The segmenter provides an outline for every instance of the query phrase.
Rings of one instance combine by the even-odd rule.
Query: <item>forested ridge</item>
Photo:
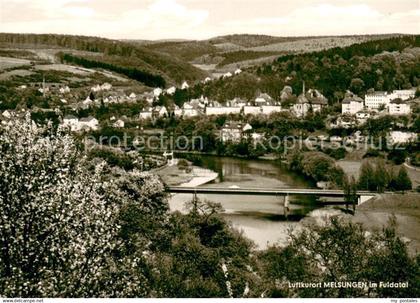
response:
[[[401,89],[415,87],[420,84],[420,36],[416,36],[403,36],[365,42],[343,48],[339,47],[322,51],[304,54],[286,55],[280,57],[271,63],[249,68],[239,75],[231,78],[220,79],[204,85],[197,85],[191,93],[198,96],[202,94],[220,100],[224,100],[239,97],[250,99],[254,98],[259,91],[265,92],[278,99],[285,84],[292,87],[295,94],[299,94],[302,90],[302,83],[305,82],[307,88],[315,88],[319,90],[328,98],[330,103],[341,101],[346,90],[350,89],[361,97],[370,89],[389,91],[395,89]]]
[[[155,75],[135,68],[125,67],[97,60],[93,60],[87,59],[82,57],[64,53],[59,54],[60,59],[64,62],[76,64],[88,68],[101,68],[125,75],[130,78],[141,82],[148,86],[155,87],[165,87],[165,81],[163,77],[159,75]]]

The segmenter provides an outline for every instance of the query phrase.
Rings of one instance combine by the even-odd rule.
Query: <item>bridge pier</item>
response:
[[[289,194],[287,194],[283,196],[283,201],[284,215],[287,221],[289,210],[290,210],[289,207],[290,202],[289,199]]]

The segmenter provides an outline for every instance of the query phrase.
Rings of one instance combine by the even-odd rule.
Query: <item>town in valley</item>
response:
[[[0,33],[0,242],[0,297],[266,297],[415,297],[419,295],[420,206],[420,36],[409,34],[338,35],[282,37],[265,35],[235,34],[200,40],[153,40],[117,39],[73,35]]]

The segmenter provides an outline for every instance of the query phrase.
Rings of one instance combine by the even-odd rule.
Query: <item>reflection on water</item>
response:
[[[314,197],[290,197],[289,211],[286,216],[283,205],[284,197],[280,196],[255,196],[211,194],[200,194],[197,198],[220,203],[225,211],[223,215],[237,228],[243,231],[245,236],[251,239],[261,248],[279,241],[283,242],[287,240],[287,233],[290,228],[299,228],[299,222],[310,211],[319,207]],[[272,161],[254,160],[247,160],[223,157],[203,156],[201,160],[201,166],[212,170],[218,173],[219,178],[214,182],[203,186],[216,188],[222,187],[263,188],[279,188],[296,187],[303,188],[314,187],[311,183],[299,176],[289,171],[284,167]],[[172,210],[183,211],[185,203],[192,200],[192,194],[175,194],[170,200],[170,206]]]

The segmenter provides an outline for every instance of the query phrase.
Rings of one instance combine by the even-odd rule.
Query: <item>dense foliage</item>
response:
[[[219,67],[237,62],[256,59],[266,57],[272,56],[281,54],[279,53],[281,52],[258,51],[254,51],[238,50],[240,51],[228,52],[223,54],[223,60],[216,65]]]
[[[315,226],[297,235],[291,235],[292,239],[291,244],[286,247],[273,247],[261,253],[264,277],[269,284],[267,295],[277,297],[326,297],[341,298],[364,297],[414,297],[420,290],[419,278],[420,268],[419,260],[410,258],[403,242],[396,235],[396,227],[392,219],[388,226],[381,231],[368,235],[361,225],[347,222],[333,217],[325,226]],[[289,283],[299,282],[311,283],[348,282],[365,282],[368,287],[323,287],[289,288]],[[408,288],[389,288],[371,287],[369,282],[381,283],[394,282],[408,282]]]
[[[343,170],[338,166],[336,165],[334,160],[328,156],[320,152],[305,152],[301,153],[299,152],[291,155],[290,160],[290,169],[301,172],[308,177],[316,181],[327,181],[340,186],[343,184],[345,175]]]
[[[394,171],[393,167],[388,167],[383,159],[377,159],[373,163],[370,161],[364,161],[360,169],[359,179],[358,181],[359,189],[361,189],[381,192],[385,190],[394,190],[398,191],[411,190],[412,188],[412,183],[404,166],[401,166],[397,174]]]
[[[1,157],[0,162],[0,238],[1,242],[0,265],[0,287],[2,295],[10,297],[112,296],[121,295],[130,295],[131,291],[139,291],[140,285],[125,289],[120,287],[127,282],[124,277],[118,278],[113,277],[114,270],[122,264],[111,256],[118,245],[117,235],[119,227],[116,223],[119,208],[125,200],[115,196],[116,190],[110,182],[102,182],[101,177],[102,166],[97,166],[93,173],[87,171],[85,162],[80,160],[80,155],[71,137],[57,133],[50,133],[49,128],[39,128],[28,120],[24,122],[18,122],[2,131],[0,138]]]

